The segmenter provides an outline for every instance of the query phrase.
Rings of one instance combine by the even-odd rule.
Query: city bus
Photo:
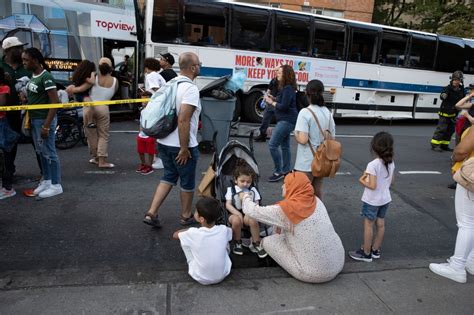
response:
[[[464,71],[466,83],[474,83],[474,40],[465,39],[312,14],[234,2],[213,2],[193,0],[146,0],[144,9],[145,55],[159,58],[159,54],[168,52],[177,57],[181,52],[192,51],[198,54],[203,64],[197,83],[200,87],[219,77],[242,71],[248,76],[243,90],[238,94],[237,109],[242,117],[252,122],[260,122],[264,108],[261,100],[270,80],[275,76],[275,68],[283,64],[290,64],[296,72],[299,91],[304,91],[305,84],[311,79],[320,79],[326,86],[325,98],[336,117],[374,117],[386,119],[435,119],[440,105],[439,95],[442,88],[448,84],[451,73],[457,70]]]
[[[42,52],[53,75],[58,82],[68,84],[73,71],[80,61],[86,59],[97,63],[101,56],[109,57],[117,67],[123,62],[125,55],[129,55],[131,60],[129,66],[130,76],[129,80],[137,81],[139,67],[134,67],[138,62],[138,50],[140,37],[144,34],[137,22],[136,9],[136,2],[132,0],[111,0],[99,2],[93,2],[85,0],[1,0],[0,5],[0,41],[9,36],[16,36],[29,47],[36,47]],[[120,94],[126,98],[134,95],[136,84],[125,84]],[[117,105],[111,109],[115,111],[129,111],[135,108],[135,103],[123,106]]]

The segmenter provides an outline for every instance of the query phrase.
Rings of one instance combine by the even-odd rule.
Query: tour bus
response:
[[[169,52],[176,57],[182,52],[192,51],[198,54],[203,64],[196,83],[201,87],[218,77],[242,71],[248,76],[243,91],[238,94],[237,107],[243,117],[252,122],[260,122],[264,107],[261,100],[270,80],[275,76],[275,68],[283,64],[290,64],[295,71],[299,90],[304,91],[305,84],[311,79],[320,79],[326,86],[325,98],[336,117],[362,117],[436,119],[440,103],[439,95],[442,88],[449,83],[450,75],[456,70],[462,70],[465,75],[464,83],[474,83],[474,40],[464,39],[392,27],[254,5],[232,2],[210,2],[194,0],[146,0],[144,13],[145,55],[159,58],[159,54]]]
[[[138,77],[137,57],[138,41],[143,32],[136,23],[136,2],[132,0],[106,1],[92,3],[86,0],[1,0],[0,5],[0,41],[9,36],[16,36],[29,47],[36,47],[42,52],[53,75],[58,82],[67,84],[77,64],[82,60],[87,59],[96,63],[103,56],[109,57],[118,68],[126,55],[130,55],[129,78],[122,78],[121,97],[126,98],[134,95],[135,85],[124,82]],[[128,111],[136,108],[135,104],[124,105],[114,105],[111,109],[115,111]]]

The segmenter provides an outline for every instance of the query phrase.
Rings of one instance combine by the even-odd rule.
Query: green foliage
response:
[[[404,0],[393,1],[383,0],[375,0],[374,14],[373,18],[374,22],[387,25],[404,27],[429,32],[461,37],[474,37],[474,6],[471,1],[467,1],[457,0],[453,1],[441,0]]]

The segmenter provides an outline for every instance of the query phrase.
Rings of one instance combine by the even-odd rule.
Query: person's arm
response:
[[[91,72],[91,73],[90,77],[86,78],[86,82],[90,84],[91,85],[93,85],[95,82],[95,76],[96,76],[95,72]]]
[[[48,137],[50,129],[50,125],[56,114],[57,110],[56,108],[53,108],[49,109],[48,114],[46,118],[43,123],[43,125],[41,129],[41,137],[44,139]],[[52,104],[60,103],[57,93],[57,89],[56,88],[52,88],[47,90],[48,97],[49,99],[49,103]]]
[[[449,84],[448,86],[444,87],[440,95],[440,99],[443,100],[445,100],[448,96],[449,88]]]
[[[251,196],[248,194],[243,194],[242,200],[243,212],[247,215],[251,217],[260,222],[270,225],[274,225],[283,229],[288,230],[290,229],[290,222],[284,213],[279,205],[264,206],[260,206],[253,202]]]
[[[283,89],[281,93],[280,102],[273,102],[273,106],[277,109],[283,112],[287,112],[289,110],[292,99],[295,93],[292,88],[287,86]]]
[[[241,217],[242,219],[242,216],[241,212],[236,209],[232,204],[232,200],[226,200],[226,205],[225,203],[226,208],[232,215],[236,215]]]
[[[81,93],[86,91],[91,88],[93,84],[89,83],[87,81],[85,82],[79,86],[71,85],[66,88],[66,92],[68,92],[68,94],[72,94]]]
[[[179,235],[178,237],[179,233],[181,233],[186,231],[190,228],[185,228],[187,229],[182,229],[178,230],[173,233],[172,238],[174,240],[179,240]]]
[[[472,93],[468,94],[456,103],[455,107],[460,110],[463,109],[469,109],[472,107],[472,103],[470,102],[470,98],[473,97],[474,97],[474,92],[470,92]]]
[[[178,130],[180,146],[180,150],[176,158],[177,163],[181,165],[187,164],[188,159],[192,158],[188,147],[189,143],[190,133],[190,124],[191,118],[195,110],[195,106],[187,104],[181,104],[180,111],[178,117]]]
[[[372,190],[375,190],[376,188],[376,176],[368,173],[367,172],[363,172],[365,173],[359,178],[359,184],[360,182],[363,186]]]
[[[294,133],[295,138],[297,142],[298,143],[304,145],[308,143],[309,138],[309,134],[305,132],[295,130]]]
[[[468,119],[472,126],[473,123],[474,125],[474,117],[471,116],[468,111],[465,111],[463,114],[463,116],[467,119]]]
[[[472,127],[471,127],[468,132],[462,139],[460,143],[455,147],[452,157],[453,162],[457,162],[465,160],[474,150],[474,128]]]
[[[303,110],[298,113],[297,121],[296,121],[294,133],[295,139],[299,144],[305,145],[309,140],[309,123],[305,117],[304,113],[305,111]]]

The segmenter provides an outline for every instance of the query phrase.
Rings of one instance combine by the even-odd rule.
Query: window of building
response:
[[[395,32],[387,31],[383,31],[382,36],[382,42],[378,62],[387,65],[404,66],[405,58],[407,42],[408,37],[407,34]]]
[[[345,26],[345,24],[343,23],[332,22],[321,20],[316,19],[314,23],[315,23],[315,28],[313,46],[313,50],[312,54],[314,57],[336,59],[344,59]]]
[[[377,60],[377,55],[378,31],[374,29],[353,28],[352,31],[350,50],[348,58],[350,61],[368,63],[375,63]]]
[[[434,65],[436,50],[436,38],[433,36],[428,36],[417,34],[413,34],[412,37],[410,50],[409,61],[407,65],[410,67],[422,69],[432,69]]]
[[[268,51],[270,48],[271,24],[270,14],[269,10],[239,7],[233,7],[231,33],[231,48],[261,51]]]
[[[213,6],[209,4],[189,4],[185,7],[184,22],[185,20],[184,31],[184,40],[188,43],[200,45],[216,45],[223,46],[227,45],[226,34],[227,8],[222,6]]]
[[[281,13],[277,13],[276,20],[275,49],[276,52],[291,54],[309,55],[308,54],[310,39],[310,17],[297,16]]]
[[[438,50],[435,71],[450,72],[463,69],[465,66],[465,60],[464,56],[465,52],[463,40],[458,38],[440,35],[439,37]]]
[[[333,17],[342,18],[344,17],[344,12],[342,11],[335,10],[324,8],[316,8],[309,6],[302,5],[301,10],[303,12],[307,12],[315,14],[329,16]]]

